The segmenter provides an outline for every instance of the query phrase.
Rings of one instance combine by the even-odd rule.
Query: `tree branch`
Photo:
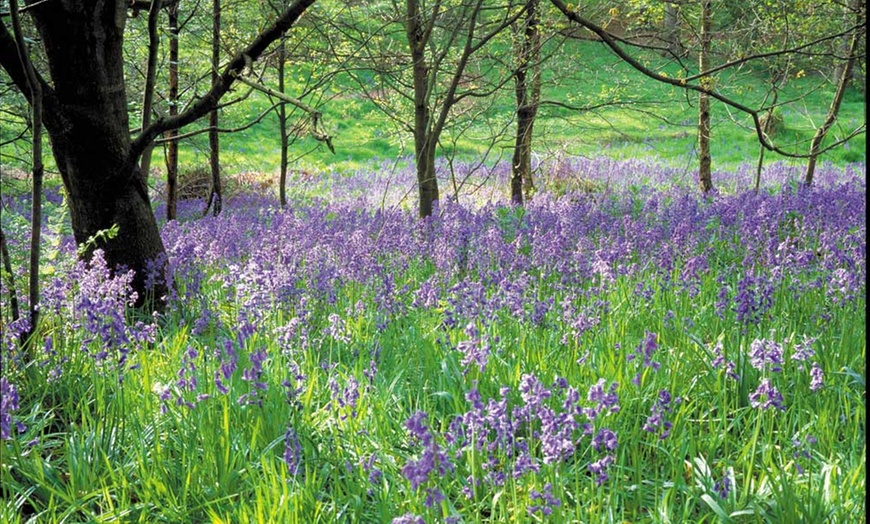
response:
[[[325,143],[330,152],[335,154],[335,150],[333,145],[331,136],[317,129],[323,114],[316,109],[306,104],[300,100],[289,96],[279,91],[270,88],[248,79],[243,76],[238,76],[237,80],[257,90],[282,101],[291,104],[305,112],[309,115],[312,121],[311,134],[315,140]]]
[[[583,27],[597,35],[618,57],[642,74],[661,83],[667,84],[681,89],[704,93],[728,106],[746,114],[752,118],[757,138],[762,146],[783,156],[793,158],[810,158],[809,154],[796,153],[782,149],[771,142],[765,134],[759,113],[766,110],[765,107],[757,110],[751,108],[718,92],[711,87],[705,85],[707,76],[698,78],[700,85],[690,83],[685,79],[675,79],[663,76],[645,66],[626,52],[609,32],[587,19],[581,16],[575,11],[567,6],[563,0],[551,0],[551,3],[571,21]],[[865,125],[850,133],[844,141],[864,132]],[[820,152],[828,151],[844,142],[838,141],[825,148]]]
[[[160,118],[149,125],[133,140],[128,161],[131,170],[146,147],[158,136],[171,129],[178,129],[201,118],[216,107],[222,97],[227,93],[249,63],[257,60],[271,43],[275,41],[293,25],[316,0],[297,0],[269,27],[265,30],[247,47],[234,56],[209,91],[186,110],[178,115]]]

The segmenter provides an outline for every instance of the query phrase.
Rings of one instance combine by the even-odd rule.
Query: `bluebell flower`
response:
[[[616,433],[607,428],[603,428],[597,432],[593,438],[592,445],[595,450],[600,452],[605,450],[610,451],[615,450],[618,444],[618,439]]]
[[[781,372],[783,363],[783,349],[781,345],[771,340],[763,339],[755,339],[750,345],[750,350],[749,354],[751,366],[759,370],[763,370],[767,368],[774,372]]]
[[[814,362],[810,371],[811,380],[810,387],[811,391],[815,392],[819,390],[824,387],[824,373],[818,362]]]
[[[609,479],[609,475],[607,473],[608,467],[615,461],[615,457],[612,455],[607,455],[596,461],[591,463],[587,466],[589,470],[595,477],[596,485],[600,486]]]
[[[726,499],[730,493],[732,488],[731,480],[727,472],[722,478],[714,483],[713,491],[722,499]]]
[[[785,412],[785,407],[783,404],[783,398],[778,389],[771,384],[769,379],[765,378],[761,382],[756,390],[750,394],[749,399],[752,407],[759,407],[763,409],[775,408]]]
[[[13,413],[20,408],[19,404],[20,400],[17,388],[3,376],[0,380],[0,440],[8,440],[12,438],[12,431]],[[26,429],[20,422],[17,426],[19,431]]]
[[[291,476],[298,476],[302,471],[303,450],[299,441],[297,433],[293,427],[288,427],[285,433],[285,445],[284,460],[289,472]]]
[[[391,524],[425,524],[424,519],[420,516],[416,515],[412,513],[406,513],[406,514],[392,519]]]
[[[550,515],[554,508],[561,506],[561,501],[552,494],[552,483],[547,483],[541,492],[533,489],[529,492],[531,501],[539,503],[527,506],[527,510],[530,515],[539,512],[545,515]]]

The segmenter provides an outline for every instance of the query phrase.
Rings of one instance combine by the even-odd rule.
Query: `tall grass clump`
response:
[[[597,191],[540,192],[523,208],[512,207],[484,189],[506,176],[497,169],[468,180],[483,188],[472,197],[443,200],[434,217],[421,222],[402,200],[413,175],[409,168],[328,176],[318,182],[319,196],[299,190],[284,210],[269,195],[234,195],[220,216],[199,218],[200,202],[181,203],[178,220],[162,225],[171,271],[148,278],[171,278],[165,313],[150,317],[129,309],[131,274],[106,267],[98,251],[88,265],[74,260],[75,248],[61,222],[45,233],[59,253],[44,276],[43,321],[29,349],[16,346],[24,325],[9,323],[6,286],[3,295],[2,454],[0,520],[11,522],[729,522],[863,522],[865,481],[866,185],[862,168],[826,170],[811,189],[792,183],[787,168],[771,168],[769,187],[756,195],[738,173],[720,175],[722,191],[706,198],[650,164],[572,159],[568,166]],[[27,198],[3,195],[3,226],[18,268],[25,258]],[[51,195],[48,208],[61,206],[61,196]]]

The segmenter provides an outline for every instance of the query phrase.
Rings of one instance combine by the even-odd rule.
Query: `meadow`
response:
[[[32,347],[16,347],[23,325],[9,322],[8,283],[3,281],[1,522],[312,522],[473,523],[522,522],[772,522],[865,522],[866,182],[863,164],[823,165],[812,188],[802,187],[800,167],[769,163],[758,195],[752,191],[754,164],[713,174],[718,192],[702,198],[690,172],[648,161],[568,157],[540,167],[549,180],[523,209],[507,203],[509,166],[454,165],[463,189],[453,196],[454,180],[442,179],[445,194],[434,218],[416,219],[413,168],[393,162],[293,179],[286,209],[270,192],[239,182],[220,216],[201,218],[202,201],[182,201],[178,220],[161,225],[171,268],[172,289],[163,314],[147,316],[130,309],[129,273],[110,271],[97,255],[88,266],[76,260],[62,194],[54,188],[46,197],[42,324]],[[28,196],[5,191],[2,216],[19,287],[24,285],[29,207]]]

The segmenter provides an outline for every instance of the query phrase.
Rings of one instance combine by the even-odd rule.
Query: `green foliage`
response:
[[[78,246],[78,255],[81,256],[93,249],[96,249],[100,247],[100,243],[116,238],[119,232],[119,224],[113,224],[113,226],[107,229],[101,230],[88,238],[85,242]]]

